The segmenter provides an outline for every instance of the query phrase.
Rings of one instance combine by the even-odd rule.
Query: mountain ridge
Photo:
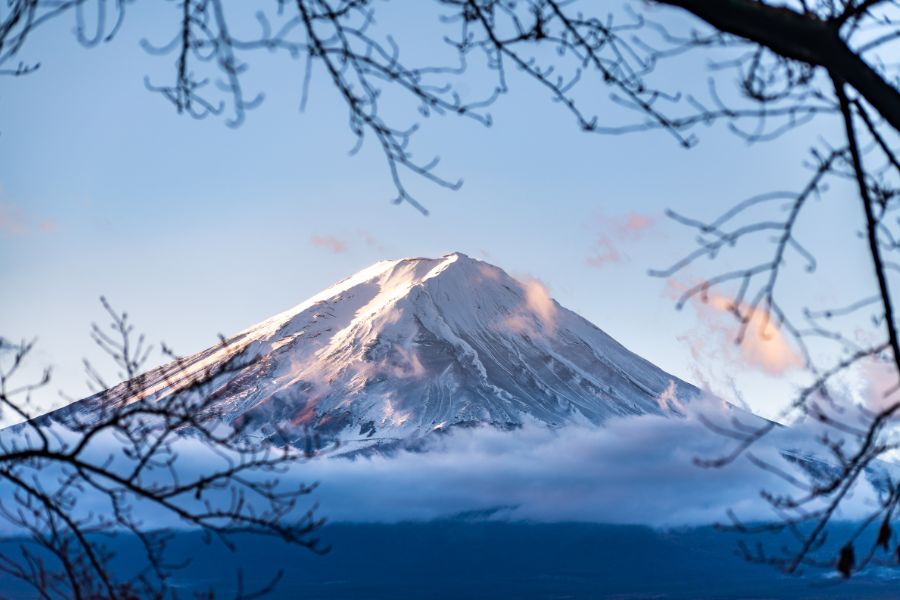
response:
[[[287,433],[292,444],[312,430],[319,436],[365,446],[419,439],[432,432],[456,426],[483,424],[512,429],[532,419],[552,427],[573,423],[601,425],[608,417],[678,412],[680,403],[699,393],[697,389],[634,354],[590,322],[558,304],[537,280],[513,278],[500,268],[457,252],[437,258],[410,258],[381,261],[346,278],[301,303],[228,338],[225,343],[147,373],[142,380],[140,397],[163,397],[197,374],[245,354],[258,358],[213,382],[213,393],[218,395],[217,407],[226,421],[237,422],[266,437]],[[133,388],[123,383],[82,402],[130,402]]]

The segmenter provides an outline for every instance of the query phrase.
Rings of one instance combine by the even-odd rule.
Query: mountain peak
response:
[[[516,427],[530,420],[556,426],[571,422],[600,424],[611,416],[666,412],[660,398],[692,396],[697,390],[625,349],[597,327],[555,302],[537,280],[515,279],[498,267],[455,251],[436,259],[420,257],[378,262],[341,281],[291,309],[232,336],[225,347],[217,346],[181,361],[184,372],[174,377],[171,364],[148,375],[145,395],[163,396],[178,388],[178,378],[224,362],[239,353],[260,358],[215,382],[215,393],[222,398],[217,408],[227,420],[249,421],[262,435],[273,435],[277,429],[300,436],[311,427],[322,436],[365,447],[419,438],[432,431],[456,425],[483,423],[499,427]],[[104,397],[117,398],[115,387]]]
[[[444,255],[441,259],[450,259],[461,262],[474,262],[478,263],[483,261],[472,258],[464,253],[459,251],[455,251]]]

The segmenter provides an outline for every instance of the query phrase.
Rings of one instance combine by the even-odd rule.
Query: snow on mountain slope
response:
[[[429,432],[454,426],[484,423],[510,429],[532,419],[553,426],[574,423],[600,424],[612,416],[670,412],[698,391],[632,353],[588,321],[555,303],[537,281],[514,279],[499,268],[455,252],[437,259],[415,258],[379,262],[338,283],[297,306],[233,336],[225,346],[218,346],[184,359],[176,375],[171,364],[148,374],[143,395],[166,395],[178,386],[177,378],[195,375],[240,353],[259,358],[215,381],[215,393],[222,398],[218,406],[226,420],[251,419],[250,429],[271,436],[277,426],[299,439],[310,429],[328,439],[367,445],[420,438]],[[123,385],[91,400],[122,401]]]

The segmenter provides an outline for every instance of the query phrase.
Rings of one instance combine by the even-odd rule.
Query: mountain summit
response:
[[[696,389],[629,351],[591,323],[551,299],[539,281],[515,279],[499,268],[457,252],[436,259],[414,258],[379,262],[336,284],[299,305],[229,338],[226,343],[182,360],[176,376],[170,364],[148,374],[144,380],[146,394],[163,396],[177,386],[177,380],[226,361],[239,353],[258,358],[218,378],[214,393],[222,398],[218,405],[225,420],[250,420],[250,429],[271,436],[277,428],[299,439],[308,431],[360,447],[417,439],[432,431],[481,423],[512,429],[531,419],[554,427],[570,423],[600,424],[609,417],[665,412],[681,398],[694,396]],[[108,400],[121,395],[122,386],[103,393]]]

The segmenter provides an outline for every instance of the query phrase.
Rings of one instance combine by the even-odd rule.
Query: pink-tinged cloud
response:
[[[58,222],[54,219],[43,219],[38,225],[40,230],[45,233],[55,233],[59,227]]]
[[[741,353],[746,362],[756,366],[771,375],[781,375],[790,370],[804,366],[804,360],[790,343],[769,312],[758,308],[753,310],[745,306],[738,306],[737,309],[743,314],[751,313],[745,334],[740,344]],[[723,312],[731,311],[734,305],[733,301],[721,295],[710,299],[709,304],[716,310]]]
[[[426,370],[422,364],[417,353],[413,350],[404,348],[401,346],[394,346],[399,359],[398,363],[390,366],[390,372],[395,378],[404,379],[412,378],[417,379],[422,377],[426,374]]]
[[[632,212],[626,216],[622,224],[621,230],[624,234],[631,235],[637,235],[653,226],[655,220],[650,216],[634,212]]]
[[[30,231],[27,218],[22,210],[17,206],[7,203],[0,203],[0,235],[7,237],[13,237],[25,235]]]
[[[601,268],[609,264],[624,262],[628,257],[621,249],[622,245],[642,239],[657,222],[653,217],[636,212],[632,212],[625,215],[616,217],[600,216],[600,231],[591,251],[586,260],[588,265],[597,268]]]
[[[366,230],[359,230],[358,233],[364,244],[369,248],[377,251],[382,254],[385,250],[385,246],[377,236]]]
[[[502,271],[495,266],[484,263],[478,263],[478,269],[480,280],[486,280],[497,281],[501,279]]]
[[[557,314],[557,306],[550,296],[547,288],[541,281],[535,278],[526,278],[520,280],[525,294],[525,301],[528,308],[536,314],[544,325],[551,329],[555,329]]]
[[[544,330],[554,332],[556,328],[558,308],[550,296],[547,287],[539,280],[532,277],[521,277],[516,280],[520,284],[524,297],[522,305],[512,314],[505,319],[503,324],[514,331],[530,335],[535,335],[539,332],[535,324],[540,323]]]
[[[678,398],[676,393],[677,389],[674,380],[670,380],[666,389],[656,397],[656,401],[660,409],[665,413],[670,414],[674,413],[679,415],[684,414],[686,410],[685,406]]]
[[[593,267],[600,268],[608,264],[622,262],[622,256],[612,241],[607,238],[601,238],[595,243],[595,247],[592,253],[587,259],[587,264]]]
[[[745,304],[735,304],[735,300],[722,294],[710,293],[704,298],[696,294],[688,302],[695,309],[699,322],[697,329],[681,337],[697,361],[724,360],[740,368],[750,367],[773,376],[779,376],[804,366],[804,359],[793,344],[786,336],[771,313],[762,307],[753,308]],[[688,287],[672,279],[667,282],[667,293],[679,297]],[[738,339],[741,326],[736,314],[747,320],[743,337]]]
[[[0,202],[0,238],[18,237],[32,234],[36,232],[49,234],[56,232],[58,228],[58,224],[55,220],[47,218],[38,220],[15,204],[4,202]]]
[[[329,251],[335,254],[340,254],[346,252],[347,248],[347,244],[343,240],[331,235],[320,235],[316,234],[311,237],[311,243],[315,246]]]

